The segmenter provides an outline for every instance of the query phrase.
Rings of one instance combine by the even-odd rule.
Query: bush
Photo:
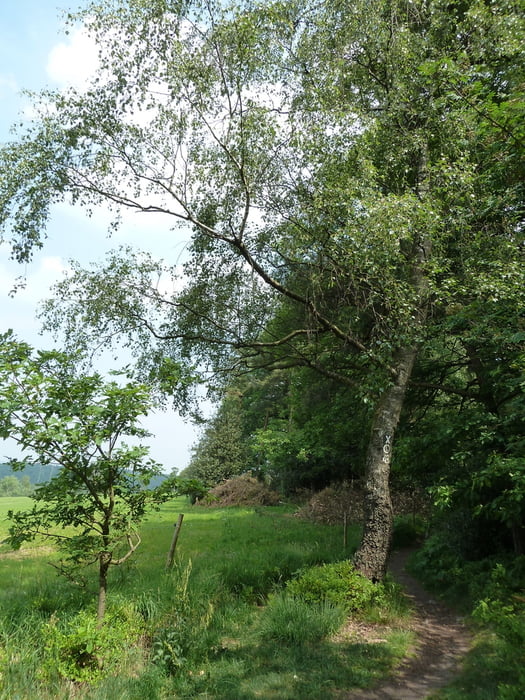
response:
[[[525,649],[525,609],[523,605],[519,606],[511,604],[505,604],[500,601],[495,601],[486,599],[479,602],[474,611],[473,617],[478,620],[494,629],[500,638],[504,640],[512,647],[518,649]]]
[[[523,590],[525,586],[525,556],[506,555],[492,556],[476,561],[466,561],[459,555],[454,542],[446,539],[441,532],[428,538],[413,558],[411,567],[417,575],[428,587],[443,592],[447,597],[471,610],[482,599],[506,600],[510,596]]]
[[[289,581],[286,586],[288,593],[310,603],[323,603],[327,602],[344,608],[347,612],[362,610],[375,603],[381,603],[385,595],[382,586],[374,583],[356,571],[350,561],[345,561],[309,568],[298,577]]]
[[[492,641],[492,657],[491,662],[494,667],[494,674],[499,680],[496,696],[502,700],[520,700],[524,697],[525,687],[525,666],[524,662],[525,634],[525,604],[522,596],[515,596],[512,603],[504,603],[498,600],[483,600],[479,602],[474,611],[473,618],[492,629],[497,636]]]
[[[180,478],[177,483],[177,492],[181,495],[187,495],[192,505],[200,501],[205,498],[208,492],[208,489],[204,483],[200,479],[184,478]]]

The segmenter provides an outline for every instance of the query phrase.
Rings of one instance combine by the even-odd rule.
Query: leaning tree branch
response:
[[[135,533],[136,539],[135,545],[132,540],[131,535],[128,534],[126,537],[129,548],[127,553],[118,559],[111,559],[110,564],[115,566],[120,565],[126,561],[136,550],[140,546],[141,542],[140,536],[137,532]]]

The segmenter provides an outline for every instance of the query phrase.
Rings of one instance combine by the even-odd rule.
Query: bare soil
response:
[[[403,587],[415,611],[411,625],[416,637],[414,647],[398,668],[394,676],[381,686],[374,689],[337,693],[336,700],[423,700],[452,681],[459,671],[461,662],[472,644],[472,636],[462,619],[458,614],[433,597],[406,571],[405,566],[411,550],[402,550],[392,553],[389,564],[389,569],[393,576]],[[383,641],[379,629],[368,628],[361,630],[363,638],[370,643]]]

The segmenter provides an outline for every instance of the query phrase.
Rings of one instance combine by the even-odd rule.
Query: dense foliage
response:
[[[181,473],[182,477],[197,479],[210,486],[239,475],[247,471],[248,466],[247,461],[248,456],[243,439],[242,417],[240,408],[238,395],[229,393],[222,402],[213,420],[208,422],[199,441],[194,447],[190,465]]]
[[[354,570],[350,562],[344,561],[333,564],[326,564],[320,567],[312,567],[287,584],[287,591],[292,595],[297,596],[311,603],[329,602],[340,606],[349,611],[362,611],[371,605],[372,601],[381,602],[382,590]]]

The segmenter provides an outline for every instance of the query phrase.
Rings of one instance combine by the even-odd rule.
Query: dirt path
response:
[[[373,690],[351,692],[343,695],[338,695],[338,700],[424,700],[428,695],[449,683],[458,672],[460,662],[471,646],[472,636],[457,614],[435,599],[412,577],[405,571],[405,563],[411,551],[401,550],[392,554],[389,564],[389,569],[396,580],[403,586],[415,609],[415,613],[412,628],[417,636],[412,655],[404,660],[394,676],[385,684]]]

